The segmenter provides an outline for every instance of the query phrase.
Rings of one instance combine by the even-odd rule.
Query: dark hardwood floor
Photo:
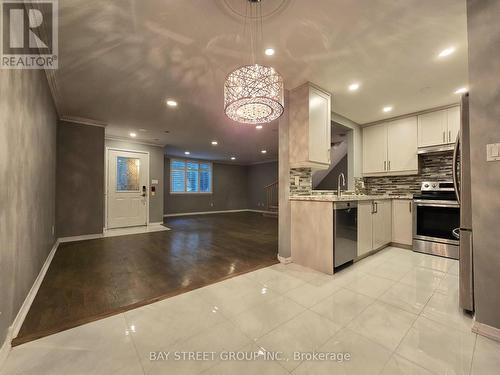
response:
[[[60,245],[17,337],[12,344],[17,345],[92,321],[207,285],[240,274],[277,263],[278,227],[276,218],[266,218],[256,212],[232,213],[169,218],[165,223],[172,230],[66,243]]]

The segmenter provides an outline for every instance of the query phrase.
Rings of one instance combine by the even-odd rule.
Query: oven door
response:
[[[458,245],[459,241],[453,236],[453,230],[460,227],[460,207],[458,202],[450,201],[414,200],[413,238],[419,240],[430,241],[454,245]]]

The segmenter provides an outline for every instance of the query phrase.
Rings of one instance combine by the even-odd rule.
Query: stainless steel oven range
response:
[[[424,181],[421,186],[421,193],[414,196],[413,229],[413,250],[419,252],[442,256],[455,259],[459,259],[459,241],[456,237],[460,227],[460,206],[457,200],[455,192],[453,181],[440,182],[434,181]]]

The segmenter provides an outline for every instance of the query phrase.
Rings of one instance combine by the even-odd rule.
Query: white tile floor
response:
[[[457,262],[394,248],[389,248],[346,269],[332,277],[294,265],[276,265],[121,314],[16,347],[11,352],[0,374],[51,374],[239,374],[371,374],[462,374],[485,375],[500,373],[500,343],[475,335],[470,330],[472,320],[460,311],[457,301],[458,285]],[[252,352],[265,350],[284,353],[278,361],[225,361],[221,359],[172,361],[173,352],[222,352],[233,351]],[[347,362],[285,360],[295,352],[348,352],[353,357]],[[152,352],[172,352],[168,361],[149,361]]]

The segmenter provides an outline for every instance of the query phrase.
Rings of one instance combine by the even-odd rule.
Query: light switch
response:
[[[500,161],[500,143],[496,143],[498,144],[487,144],[487,161]]]

